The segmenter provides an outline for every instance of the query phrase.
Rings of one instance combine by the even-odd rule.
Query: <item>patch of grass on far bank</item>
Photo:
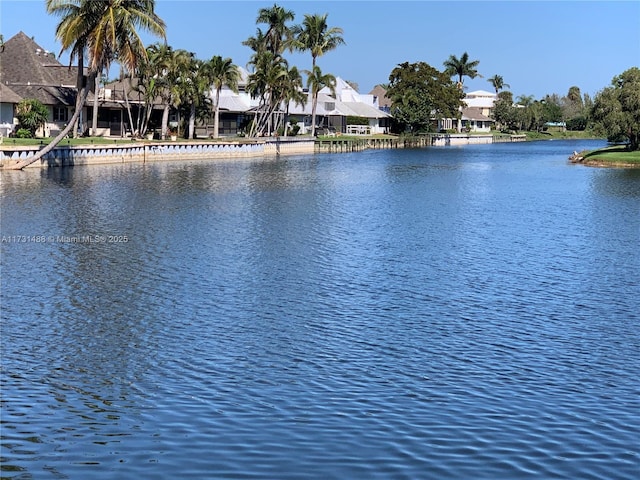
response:
[[[82,137],[80,138],[64,138],[58,145],[62,147],[68,146],[91,145],[93,144],[98,145],[128,144],[132,143],[132,139],[118,139],[98,137]],[[7,147],[12,147],[37,146],[48,145],[54,138],[18,138],[12,137],[10,138],[3,138],[2,146]]]
[[[527,140],[540,140],[563,139],[602,139],[603,137],[595,135],[592,131],[587,130],[583,131],[540,131],[542,132],[534,131],[521,132],[527,136]]]
[[[613,166],[636,166],[640,167],[640,151],[629,151],[625,145],[617,145],[593,151],[587,152],[583,155],[584,158],[583,163],[590,165]]]

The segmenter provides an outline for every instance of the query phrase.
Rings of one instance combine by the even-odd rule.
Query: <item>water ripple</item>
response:
[[[576,168],[566,164],[566,152],[583,149],[569,142],[295,157],[286,159],[61,169],[39,172],[2,173],[2,235],[80,235],[112,233],[129,236],[127,244],[2,243],[2,367],[2,478],[23,478],[332,478],[634,478],[640,468],[640,388],[636,380],[640,347],[637,286],[639,225],[637,178],[631,173]]]

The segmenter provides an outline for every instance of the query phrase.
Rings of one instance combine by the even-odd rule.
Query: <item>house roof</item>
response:
[[[390,115],[372,106],[362,102],[343,102],[325,93],[318,93],[318,101],[315,114],[323,116],[354,116],[370,118],[385,118],[390,117]],[[306,103],[302,106],[290,102],[289,109],[290,114],[297,114],[310,115],[312,110],[311,100],[311,95],[308,95]]]
[[[35,98],[46,104],[59,104],[72,105],[75,100],[76,71],[78,67],[67,67],[61,64],[52,54],[41,47],[31,38],[21,31],[4,43],[4,50],[0,52],[0,82],[10,89],[14,94],[20,97],[19,101],[25,98]],[[17,103],[15,96],[5,98],[3,89],[3,103]]]
[[[0,80],[6,84],[28,84],[66,86],[74,87],[76,83],[76,67],[66,67],[57,60],[54,55],[44,49],[22,31],[5,42],[4,49],[0,54]]]
[[[219,99],[219,109],[224,110],[235,112],[241,112],[248,111],[251,107],[248,102],[243,101],[243,98],[238,95],[221,95]]]
[[[343,115],[349,115],[361,117],[374,118],[385,118],[390,117],[390,115],[379,109],[361,102],[340,102],[339,109]]]
[[[22,99],[22,97],[11,89],[10,87],[0,83],[0,101],[3,103],[19,103]]]
[[[46,105],[62,105],[71,106],[75,104],[76,92],[76,88],[64,87],[52,87],[41,85],[11,85],[10,87],[13,92],[19,96],[18,102],[9,102],[12,103],[17,103],[23,99],[36,99]],[[3,96],[2,102],[6,101]]]
[[[380,85],[376,85],[369,93],[377,97],[378,99],[378,105],[381,107],[391,107],[392,103],[390,99],[386,96],[386,89]]]
[[[466,95],[467,99],[468,98],[489,97],[494,99],[496,98],[496,94],[494,92],[490,92],[485,90],[475,90],[477,91],[468,92]]]
[[[465,120],[482,121],[489,122],[493,122],[494,120],[482,114],[482,109],[480,108],[468,107],[470,108],[463,108],[462,113],[462,119]]]

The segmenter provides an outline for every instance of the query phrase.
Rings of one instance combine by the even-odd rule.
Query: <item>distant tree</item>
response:
[[[294,37],[293,45],[297,49],[303,51],[310,51],[312,58],[312,72],[316,64],[317,58],[345,43],[343,36],[343,30],[338,27],[329,27],[327,23],[327,14],[322,15],[318,14],[310,15],[306,14],[301,25],[295,26],[292,30]]]
[[[633,67],[613,78],[610,86],[605,88],[596,95],[592,111],[592,116],[599,128],[603,130],[611,141],[621,138],[627,141],[629,150],[640,150],[640,68]]]
[[[316,120],[316,114],[319,91],[324,87],[328,87],[333,95],[335,95],[336,78],[330,74],[323,74],[319,66],[315,66],[312,71],[307,71],[308,78],[307,81],[307,86],[309,87],[312,98],[312,136],[315,136]]]
[[[516,130],[518,126],[520,118],[519,117],[519,108],[514,105],[512,92],[504,91],[498,94],[492,110],[492,114],[500,129],[507,129]]]
[[[396,67],[390,74],[388,87],[386,95],[392,102],[391,113],[401,129],[414,133],[431,130],[431,121],[438,118],[459,118],[462,104],[463,92],[452,81],[448,74],[439,71],[425,62],[410,63],[404,62]]]
[[[307,100],[307,95],[303,90],[302,77],[297,67],[293,66],[288,70],[287,74],[281,77],[280,90],[280,94],[285,105],[284,117],[288,119],[290,104],[293,103],[301,106],[305,104]],[[288,130],[285,125],[283,128],[283,135],[288,136]],[[300,128],[296,126],[295,128]]]
[[[546,95],[544,99],[541,101],[543,106],[543,118],[545,122],[550,122],[557,123],[563,121],[562,100],[557,94],[553,94],[549,95]]]
[[[584,114],[583,110],[584,106],[583,99],[579,87],[575,86],[571,86],[566,96],[562,98],[562,102],[563,118],[568,119]]]
[[[45,125],[48,119],[49,109],[37,99],[25,99],[16,104],[16,117],[18,120],[20,128],[30,131],[31,137],[35,136],[37,130]]]
[[[211,82],[204,62],[196,58],[194,53],[190,52],[187,57],[188,61],[183,64],[178,77],[175,82],[174,87],[178,91],[175,98],[179,100],[179,107],[187,114],[187,138],[194,139],[196,117],[209,113],[210,107],[209,91],[211,86]]]
[[[465,76],[466,76],[472,79],[478,76],[482,77],[478,72],[476,68],[479,64],[479,60],[470,61],[468,53],[464,52],[459,60],[455,55],[450,55],[449,59],[444,62],[445,69],[445,73],[451,76],[458,76],[458,85],[462,88]]]
[[[491,76],[488,80],[492,85],[494,87],[496,94],[498,94],[500,90],[501,90],[506,87],[510,88],[510,85],[505,83],[502,76],[496,74],[492,78]]]
[[[526,108],[530,106],[535,100],[534,96],[532,95],[519,95],[517,99],[517,104],[522,106]]]
[[[285,50],[294,48],[294,39],[293,28],[288,26],[287,22],[294,20],[294,12],[275,5],[270,8],[263,8],[259,11],[256,23],[268,25],[267,31],[257,28],[256,35],[245,40],[242,44],[250,47],[255,52],[251,55],[248,65],[250,72],[247,84],[247,91],[254,98],[258,98],[258,105],[255,110],[255,119],[251,124],[249,136],[269,134],[273,131],[277,118],[282,118],[277,111],[283,101],[282,94],[282,84],[289,71],[288,61],[282,56]]]
[[[268,28],[263,38],[265,48],[275,54],[281,54],[285,50],[292,47],[291,43],[293,38],[293,29],[287,25],[287,21],[293,21],[295,17],[295,13],[275,4],[270,8],[261,8],[258,13],[256,23],[268,24]]]
[[[215,114],[214,121],[214,138],[218,138],[219,134],[219,112],[220,92],[226,84],[233,92],[238,93],[238,82],[240,78],[240,73],[236,65],[233,64],[231,58],[223,58],[220,56],[213,56],[206,65],[210,82],[215,90],[214,105]]]
[[[575,86],[571,86],[566,96],[562,98],[561,102],[562,110],[562,115],[566,122],[568,130],[583,130],[586,128],[587,120],[587,112],[585,111],[584,102],[579,87]]]

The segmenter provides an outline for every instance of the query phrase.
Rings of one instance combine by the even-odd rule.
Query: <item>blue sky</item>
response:
[[[493,90],[486,78],[499,74],[515,95],[533,95],[536,99],[555,92],[563,96],[573,84],[592,96],[611,82],[612,77],[633,66],[640,66],[640,1],[446,1],[375,1],[299,0],[275,2],[294,11],[297,22],[301,22],[305,13],[328,13],[329,25],[343,27],[346,44],[320,58],[318,63],[322,70],[358,83],[361,92],[366,93],[376,84],[387,82],[390,71],[399,63],[423,61],[439,69],[450,54],[460,57],[466,50],[472,59],[481,61],[477,69],[484,77],[465,81],[468,91],[480,89]],[[275,1],[156,0],[156,11],[167,23],[167,41],[171,46],[195,52],[198,58],[207,59],[214,55],[230,56],[237,65],[245,66],[252,51],[241,42],[256,32],[256,19],[259,8],[272,6]],[[21,30],[36,40],[41,46],[58,54],[60,48],[54,37],[58,18],[47,15],[43,0],[0,0],[0,31],[6,40]],[[290,62],[302,69],[310,68],[310,55],[289,55]],[[147,43],[156,41],[145,35]],[[66,63],[69,59],[63,55],[60,59]]]

